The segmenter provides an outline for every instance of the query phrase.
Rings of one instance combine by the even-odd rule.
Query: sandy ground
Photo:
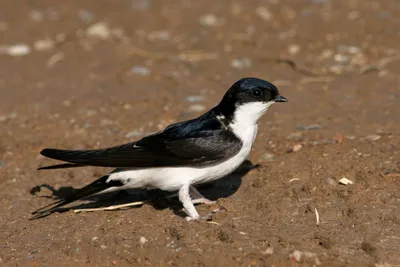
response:
[[[34,1],[6,0],[0,10],[0,211],[0,265],[5,266],[166,266],[400,266],[400,77],[400,5],[399,1],[345,0],[193,1],[94,1],[70,1],[63,5],[47,0]],[[69,169],[38,172],[35,168],[54,162],[40,156],[39,151],[46,147],[69,148],[99,148],[136,140],[173,122],[195,117],[215,105],[233,82],[245,76],[254,76],[274,82],[289,102],[273,106],[259,123],[259,133],[249,160],[260,168],[242,171],[203,189],[208,196],[215,198],[226,210],[215,215],[212,222],[186,222],[177,211],[180,207],[176,200],[166,200],[157,193],[150,204],[124,210],[75,213],[71,211],[54,214],[43,219],[29,220],[31,212],[92,181],[109,170],[98,168]],[[122,193],[87,204],[74,203],[80,207],[98,207],[133,201],[138,196]],[[344,176],[355,183],[343,186],[337,182]],[[199,205],[200,214],[208,213],[212,207]],[[315,223],[317,210],[320,224]]]

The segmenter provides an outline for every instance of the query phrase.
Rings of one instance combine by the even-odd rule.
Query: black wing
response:
[[[108,167],[156,167],[198,165],[211,164],[220,160],[231,157],[240,150],[242,143],[236,136],[217,120],[211,111],[196,119],[171,125],[161,132],[145,137],[139,141],[109,148],[93,150],[71,150],[45,149],[41,151],[41,154],[47,157],[67,162],[72,164],[62,164],[61,167],[95,166]]]

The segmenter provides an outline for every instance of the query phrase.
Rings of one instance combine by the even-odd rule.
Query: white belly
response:
[[[203,167],[167,167],[159,168],[137,169],[131,169],[124,171],[112,173],[109,178],[109,180],[120,180],[128,183],[120,189],[135,188],[157,188],[162,190],[171,191],[177,190],[186,184],[201,184],[221,178],[231,173],[240,166],[242,162],[246,159],[250,152],[253,143],[257,133],[257,124],[250,127],[246,126],[247,127],[240,127],[240,138],[243,143],[241,150],[234,156],[226,160],[214,165]]]

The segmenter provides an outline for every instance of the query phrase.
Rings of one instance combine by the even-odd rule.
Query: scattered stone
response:
[[[345,64],[349,63],[350,59],[351,58],[345,55],[340,54],[336,54],[334,57],[334,60],[339,63],[344,65]]]
[[[114,121],[113,121],[109,119],[102,119],[100,122],[100,126],[108,126],[114,124]]]
[[[195,105],[191,105],[189,108],[189,111],[192,112],[201,112],[205,110],[206,108],[205,106],[198,104],[193,104]]]
[[[349,20],[354,20],[360,17],[360,12],[358,11],[352,11],[350,12],[349,12],[347,17],[348,17]]]
[[[317,253],[309,252],[303,252],[298,250],[294,250],[289,256],[289,257],[294,259],[298,262],[301,262],[303,258],[304,259],[314,259],[316,265],[320,265],[321,263],[316,254]]]
[[[319,129],[323,128],[323,126],[319,124],[312,124],[310,125],[305,125],[297,126],[296,128],[297,130],[301,130],[306,131]]]
[[[334,51],[330,49],[326,49],[324,50],[323,50],[319,56],[319,59],[324,60],[322,59],[327,59],[331,58],[334,54]]]
[[[137,137],[141,137],[145,135],[146,133],[139,131],[130,131],[132,132],[128,132],[125,136],[126,138]]]
[[[16,111],[13,111],[11,112],[6,115],[4,115],[0,116],[0,122],[4,122],[8,120],[11,120],[17,118],[17,116],[18,116]]]
[[[329,71],[333,73],[338,75],[343,73],[344,72],[344,68],[343,65],[339,64],[336,64],[329,66]]]
[[[294,45],[290,45],[288,48],[288,51],[290,55],[295,55],[299,53],[301,49],[302,48],[298,45],[296,44],[292,44]]]
[[[262,160],[267,161],[274,161],[275,159],[275,155],[271,153],[270,153],[266,152],[268,153],[264,153],[262,157]]]
[[[360,53],[360,48],[356,46],[341,45],[337,47],[337,51],[341,53],[356,54]]]
[[[354,184],[354,182],[344,177],[339,180],[339,184],[345,185]]]
[[[20,56],[24,56],[29,54],[31,52],[31,48],[26,44],[18,44],[10,46],[9,46],[6,53],[11,56],[16,56],[16,57]]]
[[[91,12],[87,10],[86,10],[83,9],[78,11],[78,16],[81,21],[85,22],[89,22],[93,21],[94,17],[94,14]]]
[[[337,143],[337,141],[330,139],[320,139],[322,140],[317,140],[312,142],[311,144],[314,146],[318,145],[333,144]]]
[[[240,58],[232,60],[231,65],[233,68],[238,69],[242,69],[251,67],[252,63],[251,59],[244,57],[245,58]]]
[[[141,237],[140,238],[139,242],[141,247],[143,247],[143,246],[148,240],[143,236]]]
[[[336,186],[337,185],[337,181],[331,177],[327,177],[329,178],[326,178],[327,183],[332,186]]]
[[[295,145],[291,148],[290,152],[298,152],[302,147],[302,145],[301,144],[297,144]]]
[[[101,249],[106,249],[108,247],[102,244],[101,246],[100,244]]]
[[[206,14],[200,17],[199,19],[199,23],[204,26],[212,27],[216,25],[218,22],[218,17],[217,19],[216,15],[209,13],[211,14]]]
[[[94,241],[98,240],[98,237],[94,236],[96,237],[92,237],[92,241]]]
[[[287,136],[287,139],[298,141],[300,141],[304,139],[304,135],[302,133],[298,132],[294,132]]]
[[[194,96],[189,96],[186,98],[188,102],[198,102],[203,101],[205,97],[200,95],[192,95]]]
[[[34,49],[38,50],[39,51],[46,51],[52,49],[54,46],[54,42],[50,39],[45,39],[43,40],[39,40],[34,43]]]
[[[103,22],[100,22],[93,24],[87,28],[86,33],[87,36],[97,38],[106,39],[110,37],[111,35],[111,31],[107,23]]]
[[[380,135],[372,134],[373,135],[369,135],[365,137],[367,140],[372,141],[376,141],[382,138],[381,137]]]
[[[133,68],[132,66],[131,72],[137,75],[142,76],[148,76],[152,73],[151,72],[147,67],[141,66],[134,66]]]
[[[271,255],[275,252],[274,251],[273,247],[268,247],[266,250],[261,252],[262,254],[267,255]]]
[[[265,7],[264,6],[256,8],[256,13],[261,19],[265,21],[269,21],[272,20],[273,16],[272,13]]]
[[[63,53],[57,53],[53,55],[48,59],[47,63],[47,67],[52,68],[50,67],[54,67],[54,65],[64,59],[65,57]]]
[[[42,12],[37,10],[33,10],[28,13],[30,14],[28,14],[31,20],[36,22],[40,22],[44,20],[44,16]]]

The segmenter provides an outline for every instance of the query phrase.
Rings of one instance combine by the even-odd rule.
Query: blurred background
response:
[[[64,265],[159,265],[165,263],[176,265],[223,266],[244,265],[307,266],[314,264],[326,266],[394,266],[399,263],[400,185],[399,131],[400,127],[400,0],[352,0],[174,1],[138,0],[85,0],[77,1],[3,0],[0,11],[0,174],[0,231],[0,263],[7,265],[52,265],[56,259]],[[225,92],[236,80],[249,75],[273,82],[290,102],[274,105],[260,121],[259,133],[249,160],[262,166],[248,173],[234,195],[222,200],[228,211],[215,217],[215,224],[188,224],[168,209],[156,210],[149,206],[123,211],[77,214],[71,213],[55,214],[42,220],[28,221],[30,212],[51,202],[53,191],[43,192],[35,196],[29,193],[32,187],[47,183],[56,190],[64,186],[81,187],[107,171],[97,168],[36,172],[36,168],[52,162],[38,155],[43,147],[75,149],[99,148],[136,140],[173,122],[198,116],[218,103]],[[339,185],[340,178],[349,178],[355,184]],[[320,223],[316,225],[315,210],[319,211]],[[208,207],[199,206],[204,214]]]

